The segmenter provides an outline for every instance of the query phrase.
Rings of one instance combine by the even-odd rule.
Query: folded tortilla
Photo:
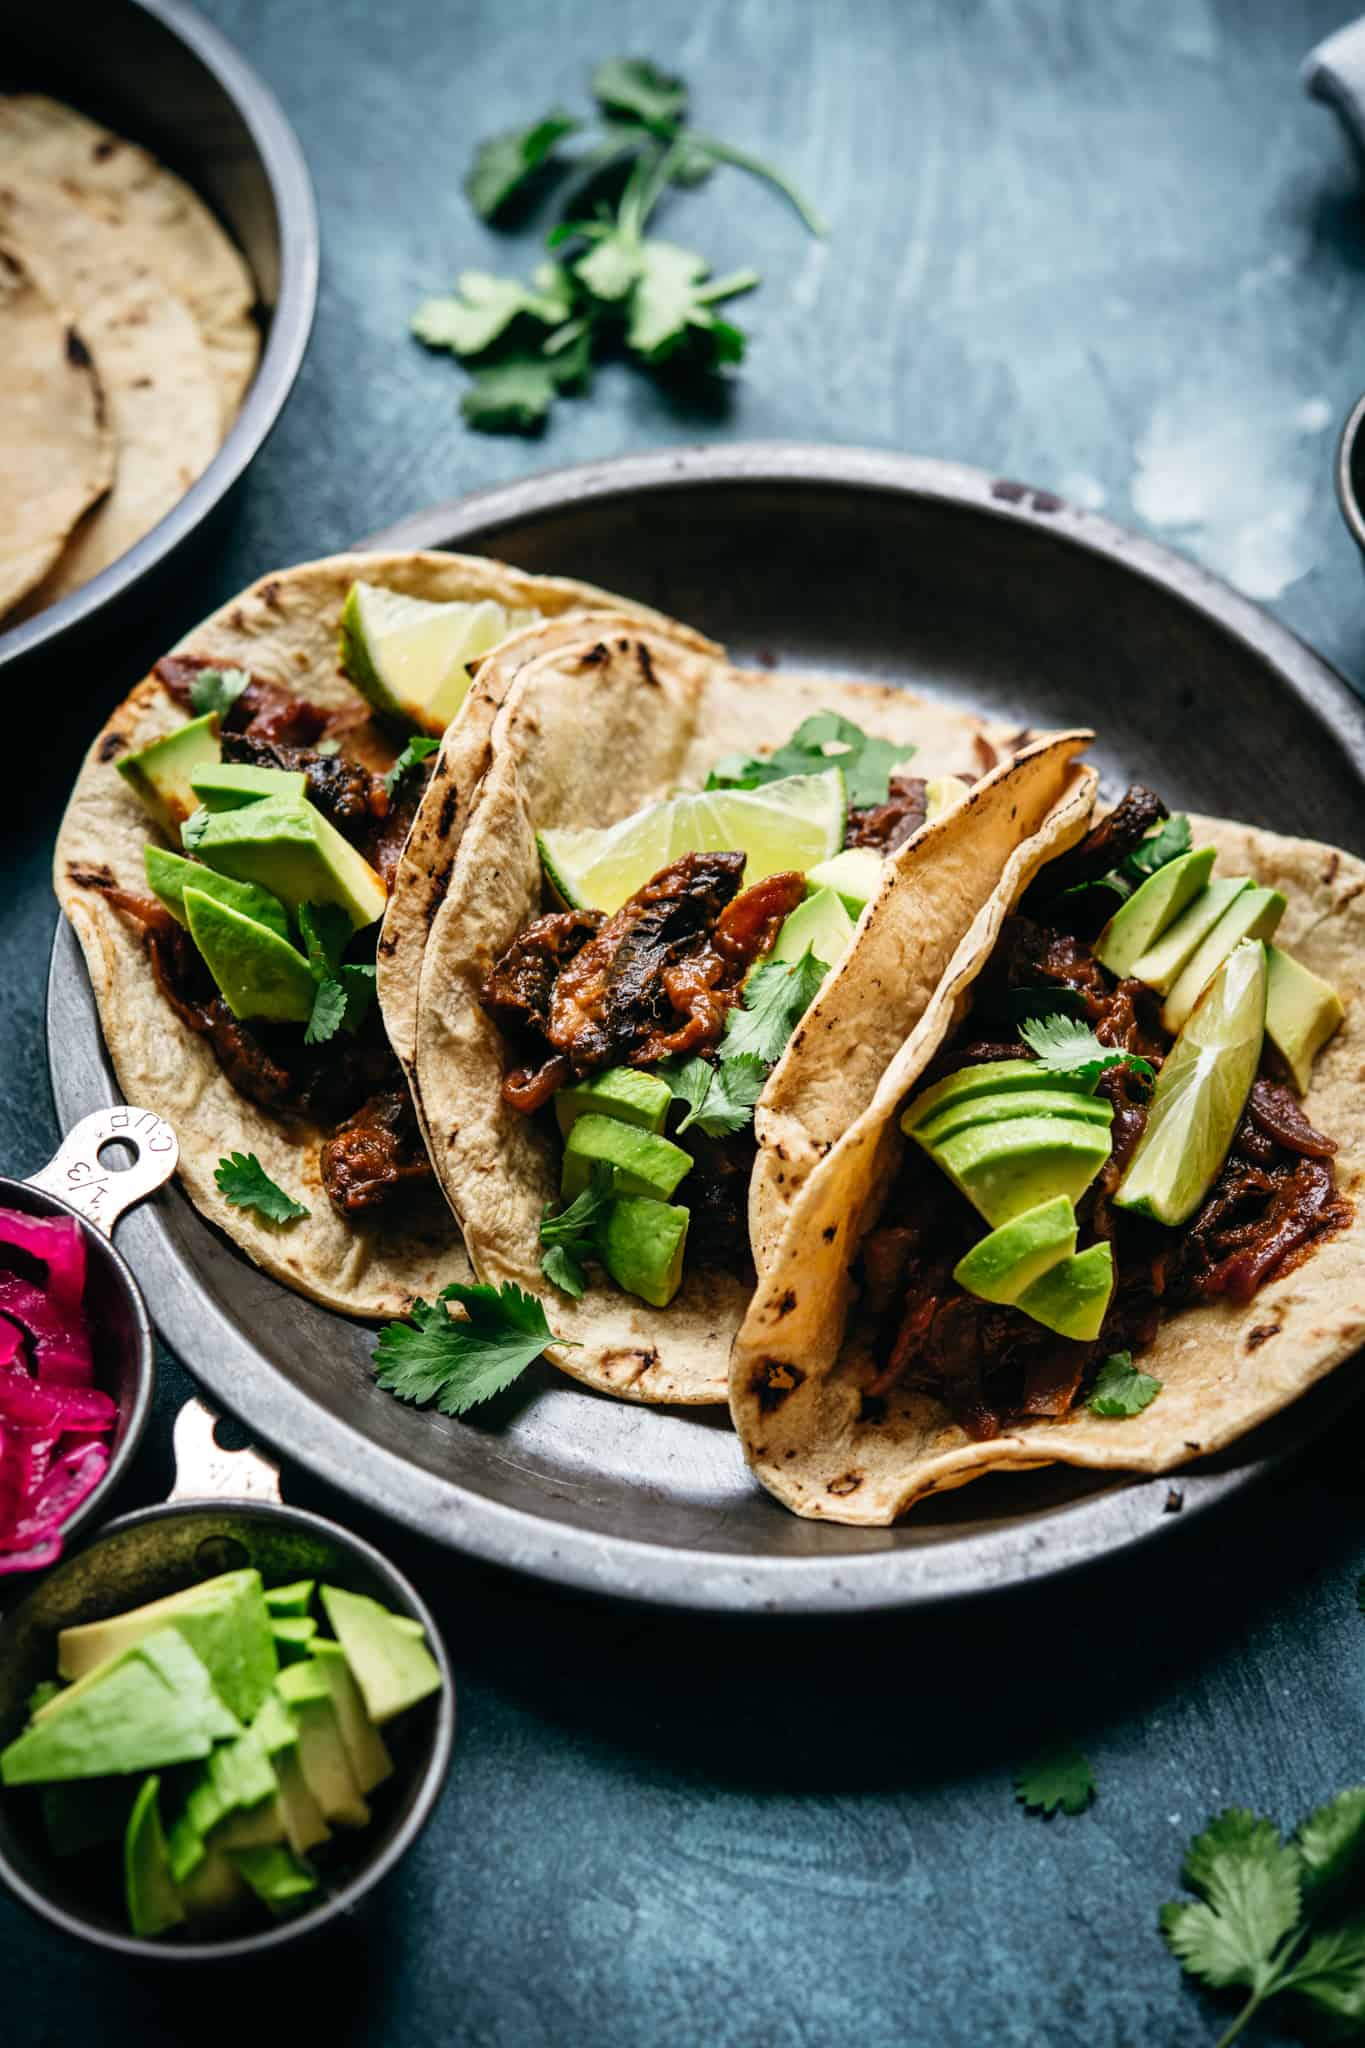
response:
[[[481,773],[444,846],[437,831],[422,856],[443,883],[421,964],[416,1017],[416,1085],[431,1155],[482,1280],[512,1282],[546,1298],[551,1326],[566,1342],[547,1353],[567,1374],[634,1402],[707,1403],[725,1399],[730,1345],[747,1306],[751,1283],[738,1272],[689,1259],[680,1291],[666,1309],[655,1309],[597,1278],[579,1303],[553,1293],[540,1271],[538,1229],[546,1205],[559,1200],[560,1144],[539,1122],[508,1107],[500,1093],[509,1047],[478,1001],[490,967],[542,908],[544,888],[536,830],[613,823],[680,786],[699,787],[718,758],[729,751],[771,751],[809,715],[829,707],[882,737],[904,742],[918,775],[972,774],[1005,738],[975,718],[898,689],[815,675],[749,672],[655,633],[615,630],[553,645],[521,667],[492,718]],[[863,986],[858,937],[831,985]],[[914,1020],[914,996],[901,994],[896,1043]],[[840,998],[841,1044],[851,1051],[862,1020],[850,1029]]]
[[[1365,863],[1326,845],[1192,816],[1193,844],[1216,846],[1218,870],[1283,890],[1289,902],[1276,941],[1338,991],[1346,1020],[1318,1057],[1304,1108],[1310,1121],[1337,1141],[1337,1186],[1356,1203],[1353,1224],[1317,1245],[1299,1267],[1266,1283],[1245,1306],[1222,1300],[1182,1310],[1165,1321],[1139,1365],[1163,1382],[1159,1396],[1134,1418],[1100,1418],[1081,1405],[1064,1418],[1013,1425],[988,1442],[973,1441],[932,1395],[901,1385],[866,1412],[861,1393],[874,1367],[872,1318],[862,1311],[854,1275],[859,1247],[879,1216],[905,1147],[898,1116],[935,1054],[970,1006],[973,982],[989,958],[1003,922],[1041,865],[1080,836],[1089,802],[1079,784],[1036,835],[1018,846],[994,895],[954,954],[937,995],[886,1071],[868,1107],[807,1177],[734,1348],[730,1408],[750,1465],[765,1487],[801,1516],[853,1524],[887,1525],[922,1498],[994,1471],[1058,1462],[1089,1469],[1159,1473],[1220,1449],[1276,1413],[1356,1350],[1365,1331]]]

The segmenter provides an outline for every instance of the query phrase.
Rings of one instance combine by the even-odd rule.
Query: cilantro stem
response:
[[[695,304],[702,305],[716,303],[756,288],[761,281],[759,273],[751,268],[733,272],[708,284],[694,293]]]
[[[1254,1991],[1232,2023],[1215,2044],[1215,2048],[1226,2048],[1240,2036],[1247,2025],[1262,2005],[1267,1994],[1263,1991]]]
[[[689,131],[687,138],[693,148],[703,151],[718,161],[728,163],[770,184],[786,198],[810,233],[823,240],[828,229],[822,218],[810,205],[795,186],[779,171],[747,153],[712,138],[700,136]]]
[[[632,171],[619,207],[618,219],[622,233],[637,241],[641,238],[650,215],[666,188],[683,153],[681,141],[676,139],[667,147],[641,153]]]

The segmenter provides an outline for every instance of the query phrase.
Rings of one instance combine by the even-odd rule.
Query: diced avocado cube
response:
[[[148,883],[159,900],[182,925],[189,927],[182,894],[187,886],[210,896],[287,940],[290,935],[289,921],[283,905],[267,891],[250,884],[240,883],[188,858],[149,844],[144,848],[144,863]]]
[[[190,776],[198,769],[220,758],[217,715],[206,713],[117,761],[117,770],[168,837],[178,845],[181,826],[197,806]]]
[[[863,907],[875,894],[882,874],[883,856],[871,847],[847,848],[810,868],[805,875],[808,892],[830,887],[835,890],[852,919],[857,920]]]
[[[1343,1022],[1344,1008],[1335,990],[1283,950],[1271,944],[1267,948],[1268,971],[1265,1031],[1283,1058],[1301,1096],[1309,1091],[1314,1058]]]
[[[991,1225],[996,1227],[1062,1193],[1074,1204],[1108,1158],[1111,1140],[1108,1126],[1068,1117],[1019,1117],[1000,1123],[968,1127],[926,1151]]]
[[[280,797],[293,803],[307,799],[307,778],[304,772],[265,767],[249,763],[228,763],[219,761],[197,768],[190,777],[191,789],[198,800],[210,813],[229,810],[270,797]]]
[[[212,1849],[224,1851],[282,1844],[288,1839],[283,1798],[278,1794],[251,1807],[238,1809],[226,1816],[213,1833],[210,1845]]]
[[[347,912],[356,931],[383,917],[388,895],[381,877],[312,804],[271,797],[208,817],[194,849],[203,863],[240,881],[253,882],[277,895],[294,913],[304,903],[336,903]]]
[[[223,1929],[239,1918],[251,1899],[250,1889],[225,1852],[215,1849],[209,1851],[180,1888],[186,1918],[189,1923],[210,1930]]]
[[[313,1869],[283,1846],[240,1847],[228,1852],[229,1860],[244,1879],[258,1899],[277,1917],[298,1910],[318,1889],[318,1879]]]
[[[1055,1264],[1020,1295],[1015,1305],[1034,1320],[1062,1336],[1081,1342],[1093,1342],[1099,1335],[1115,1284],[1111,1246],[1107,1241],[1096,1244]]]
[[[666,1082],[656,1075],[625,1067],[607,1069],[586,1079],[569,1083],[554,1094],[554,1104],[561,1135],[567,1138],[578,1118],[586,1114],[601,1114],[655,1133],[662,1133],[673,1096]]]
[[[124,1865],[125,1897],[131,1930],[137,1937],[152,1938],[185,1920],[185,1910],[176,1884],[172,1877],[158,1806],[159,1780],[154,1774],[146,1779],[136,1797],[124,1836]]]
[[[971,784],[963,778],[949,775],[928,780],[926,787],[926,823],[932,822],[959,803],[970,792]]]
[[[663,1308],[672,1300],[681,1283],[689,1216],[687,1208],[640,1196],[620,1196],[614,1201],[607,1215],[601,1241],[601,1255],[607,1270],[618,1286],[654,1306]]]
[[[114,1778],[57,1782],[41,1787],[40,1802],[49,1846],[58,1858],[80,1855],[89,1850],[124,1838],[136,1785],[132,1778]]]
[[[1112,916],[1093,949],[1101,964],[1119,979],[1131,975],[1138,960],[1147,952],[1208,883],[1216,855],[1212,847],[1192,851],[1167,863],[1146,878]]]
[[[1198,947],[1172,987],[1160,1014],[1164,1028],[1178,1034],[1204,991],[1235,946],[1245,939],[1266,940],[1272,938],[1286,907],[1286,897],[1275,889],[1252,887],[1239,894]]]
[[[0,1755],[0,1782],[12,1785],[143,1772],[207,1757],[215,1740],[240,1734],[240,1727],[213,1690],[207,1670],[180,1635],[168,1628],[129,1649],[65,1690]]]
[[[318,1624],[312,1616],[278,1616],[273,1621],[272,1634],[281,1663],[297,1661],[308,1654],[310,1645],[317,1632]]]
[[[183,899],[191,935],[227,1005],[238,1018],[303,1023],[310,1018],[317,991],[317,981],[303,954],[272,931],[193,887],[185,888]]]
[[[214,1750],[207,1768],[220,1792],[224,1812],[253,1807],[277,1792],[277,1778],[264,1743],[253,1726],[245,1730],[238,1739]]]
[[[977,1243],[958,1263],[952,1275],[959,1285],[979,1298],[1006,1306],[1014,1303],[1055,1264],[1075,1253],[1077,1224],[1073,1206],[1065,1196],[1058,1196],[1018,1215]]]
[[[1214,877],[1147,950],[1132,964],[1131,975],[1165,996],[1201,944],[1238,896],[1252,886],[1248,877]]]
[[[421,1624],[416,1618],[395,1612],[390,1615],[394,1630],[405,1634],[420,1642],[426,1642],[425,1632]]]
[[[342,1737],[356,1782],[362,1794],[367,1794],[392,1775],[393,1764],[386,1745],[371,1720],[341,1644],[320,1636],[313,1644],[312,1655],[331,1692]]]
[[[342,1646],[372,1722],[378,1727],[441,1688],[440,1670],[427,1649],[423,1638],[398,1625],[406,1618],[392,1614],[379,1603],[363,1595],[324,1585],[320,1593],[330,1624]]]
[[[688,1151],[661,1136],[598,1114],[581,1115],[571,1128],[564,1151],[561,1187],[564,1198],[569,1200],[589,1184],[593,1165],[601,1162],[614,1168],[616,1193],[649,1196],[666,1201],[694,1164]]]
[[[773,960],[798,961],[809,950],[815,959],[831,969],[842,957],[853,938],[854,922],[835,888],[826,887],[805,898],[784,920],[772,951]]]
[[[1023,1058],[989,1062],[963,1067],[927,1089],[913,1099],[901,1116],[901,1129],[909,1136],[951,1104],[983,1096],[995,1097],[1010,1091],[1066,1090],[1091,1099],[1094,1083],[1044,1072],[1037,1061]]]
[[[141,1607],[107,1619],[62,1630],[58,1638],[58,1671],[67,1679],[80,1680],[113,1657],[159,1630],[174,1628],[202,1660],[220,1697],[241,1722],[251,1721],[269,1695],[277,1666],[260,1574],[249,1568],[221,1574]]]
[[[1000,1122],[1023,1116],[1060,1116],[1110,1126],[1114,1109],[1108,1098],[1084,1094],[1078,1090],[1044,1085],[1050,1077],[1041,1072],[1036,1089],[1013,1089],[994,1094],[969,1095],[950,1101],[931,1117],[915,1125],[915,1137],[928,1148],[959,1131],[975,1125]]]
[[[308,1614],[315,1592],[316,1582],[310,1579],[296,1581],[286,1585],[266,1589],[264,1597],[266,1605],[273,1616],[300,1616]]]
[[[299,1757],[304,1777],[326,1821],[360,1828],[368,1824],[370,1813],[354,1777],[342,1737],[329,1683],[310,1658],[282,1669],[276,1681],[277,1689],[293,1715],[299,1729]]]

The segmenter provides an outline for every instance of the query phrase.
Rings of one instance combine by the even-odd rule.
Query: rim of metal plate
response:
[[[1264,1432],[1265,1451],[1225,1465],[1123,1484],[1068,1505],[1040,1526],[979,1529],[932,1549],[894,1548],[837,1556],[720,1555],[588,1530],[503,1505],[410,1464],[341,1422],[285,1379],[244,1329],[193,1288],[162,1221],[149,1209],[139,1233],[138,1270],[159,1330],[218,1401],[328,1482],[343,1485],[368,1507],[468,1555],[590,1592],[692,1610],[827,1614],[933,1604],[1034,1582],[1150,1540],[1251,1487],[1321,1430],[1359,1392],[1359,1373],[1346,1367]],[[499,530],[532,517],[568,511],[588,501],[721,484],[825,486],[833,490],[903,494],[1042,528],[1061,544],[1098,554],[1175,596],[1247,646],[1315,717],[1365,781],[1365,710],[1342,677],[1287,629],[1192,562],[1048,493],[957,464],[864,450],[782,442],[628,457],[553,471],[434,507],[368,538],[362,547],[495,549]],[[115,1085],[76,939],[63,924],[55,940],[48,989],[49,1048],[55,1099],[64,1129]],[[1178,1488],[1182,1513],[1168,1513],[1171,1486]]]

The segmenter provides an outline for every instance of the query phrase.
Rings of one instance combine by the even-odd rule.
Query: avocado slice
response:
[[[239,1918],[250,1901],[250,1890],[226,1853],[218,1848],[209,1851],[180,1888],[186,1919],[193,1925],[218,1929]]]
[[[264,1595],[265,1603],[272,1616],[303,1616],[308,1614],[316,1588],[316,1582],[310,1579],[296,1581],[286,1585],[266,1589]]]
[[[1110,1155],[1109,1127],[1074,1118],[1026,1116],[994,1124],[968,1127],[929,1149],[932,1158],[993,1227],[1003,1224],[1060,1193],[1075,1202]]]
[[[409,1618],[392,1614],[375,1600],[323,1584],[320,1597],[336,1637],[340,1641],[372,1722],[378,1727],[441,1688],[441,1675],[422,1635],[400,1625]]]
[[[312,1639],[317,1633],[318,1624],[314,1618],[306,1616],[276,1616],[272,1622],[272,1634],[281,1664],[297,1661],[308,1654]]]
[[[297,1722],[279,1694],[272,1690],[253,1724],[262,1741],[279,1781],[278,1801],[286,1838],[295,1854],[300,1855],[330,1838],[330,1830],[304,1776],[300,1760],[299,1732]]]
[[[806,897],[784,920],[772,950],[773,960],[798,961],[808,950],[829,969],[840,960],[854,937],[854,922],[836,889],[825,887]]]
[[[343,1742],[360,1792],[366,1795],[393,1774],[393,1763],[383,1739],[371,1721],[341,1644],[330,1639],[318,1637],[313,1646],[312,1655],[331,1693]]]
[[[54,1855],[60,1858],[85,1854],[88,1850],[121,1840],[125,1833],[136,1788],[131,1778],[116,1778],[58,1782],[42,1786],[39,1797],[48,1843]]]
[[[257,1898],[277,1917],[297,1910],[318,1891],[318,1880],[315,1870],[280,1845],[237,1848],[228,1852],[228,1860],[246,1882]]]
[[[627,1067],[608,1068],[584,1080],[571,1082],[554,1094],[554,1105],[561,1135],[566,1139],[578,1118],[586,1114],[601,1114],[655,1133],[662,1133],[673,1097],[667,1083],[658,1076]]]
[[[185,1909],[172,1874],[159,1812],[159,1778],[153,1774],[144,1781],[134,1802],[124,1838],[124,1873],[126,1906],[132,1931],[138,1937],[154,1937],[185,1921]]]
[[[178,846],[181,826],[197,806],[190,779],[194,771],[220,759],[217,714],[210,713],[185,723],[174,731],[117,760],[117,770],[168,837]]]
[[[1075,1252],[1077,1222],[1071,1202],[1063,1195],[1023,1212],[982,1239],[957,1264],[952,1275],[959,1285],[981,1299],[1004,1305],[1014,1304],[1046,1271]]]
[[[1002,1122],[1022,1116],[1056,1115],[1111,1126],[1113,1110],[1108,1098],[1084,1094],[1073,1088],[1047,1086],[1048,1075],[1040,1073],[1036,1089],[1014,1089],[997,1094],[971,1095],[950,1102],[929,1119],[916,1125],[914,1134],[920,1143],[930,1148],[958,1131],[979,1124]]]
[[[277,1668],[260,1573],[247,1568],[220,1574],[151,1603],[98,1622],[65,1628],[58,1635],[58,1672],[65,1678],[79,1681],[115,1656],[156,1632],[173,1627],[204,1663],[217,1693],[241,1723],[252,1720],[269,1694]]]
[[[185,888],[183,899],[191,935],[234,1017],[306,1024],[311,1014],[319,985],[305,957],[291,944],[272,931],[195,888]]]
[[[240,1734],[240,1727],[213,1690],[207,1669],[180,1635],[168,1628],[127,1650],[62,1693],[0,1755],[0,1782],[11,1785],[108,1776],[159,1769],[174,1763],[199,1761],[209,1755],[215,1741]]]
[[[1281,891],[1253,886],[1240,893],[1207,935],[1173,984],[1160,1015],[1165,1029],[1178,1034],[1209,983],[1235,946],[1245,939],[1268,940],[1274,935],[1287,904]]]
[[[295,913],[303,903],[336,903],[347,912],[356,931],[383,917],[388,895],[381,877],[312,804],[270,797],[209,816],[194,848],[203,863],[240,881],[252,882],[275,893]]]
[[[305,1778],[326,1820],[350,1827],[363,1827],[369,1823],[370,1811],[358,1787],[342,1737],[329,1683],[311,1658],[285,1667],[277,1678],[276,1689],[294,1717],[299,1733],[299,1758]]]
[[[307,799],[307,778],[304,772],[265,767],[249,763],[228,763],[219,761],[202,765],[191,773],[190,786],[199,803],[211,813],[230,810],[271,796],[298,803]]]
[[[847,848],[810,868],[806,874],[807,890],[835,889],[851,918],[857,920],[864,906],[877,891],[884,863],[882,855],[870,847]]]
[[[1267,945],[1267,972],[1266,1033],[1283,1058],[1301,1096],[1309,1091],[1314,1058],[1343,1022],[1344,1011],[1340,998],[1332,987],[1279,947]]]
[[[1147,877],[1113,915],[1093,948],[1100,963],[1119,979],[1131,975],[1139,958],[1147,952],[1208,883],[1216,855],[1214,848],[1197,849],[1170,861]]]
[[[1182,970],[1231,904],[1252,885],[1248,877],[1220,878],[1216,876],[1143,954],[1132,964],[1131,975],[1164,996],[1168,994]]]
[[[1099,1335],[1113,1290],[1114,1276],[1111,1245],[1106,1240],[1055,1264],[1019,1296],[1015,1305],[1034,1320],[1062,1336],[1078,1341],[1093,1342]]]
[[[208,895],[276,933],[282,939],[288,940],[291,932],[285,907],[270,893],[251,884],[239,883],[183,856],[149,844],[144,848],[144,865],[149,887],[182,926],[189,927],[182,894],[187,886]]]
[[[607,1116],[590,1114],[581,1116],[572,1127],[565,1146],[561,1185],[563,1197],[569,1200],[589,1184],[592,1166],[600,1161],[615,1169],[615,1190],[622,1195],[647,1195],[666,1201],[694,1164],[689,1152],[665,1138]]]
[[[608,1212],[601,1240],[601,1256],[608,1272],[620,1288],[662,1309],[672,1300],[681,1283],[689,1217],[689,1210],[645,1196],[618,1196]]]
[[[963,1067],[925,1090],[911,1102],[901,1117],[901,1129],[909,1136],[948,1105],[980,1096],[992,1096],[1011,1091],[1065,1090],[1093,1100],[1093,1083],[1043,1071],[1036,1059],[1022,1058],[989,1062]]]

